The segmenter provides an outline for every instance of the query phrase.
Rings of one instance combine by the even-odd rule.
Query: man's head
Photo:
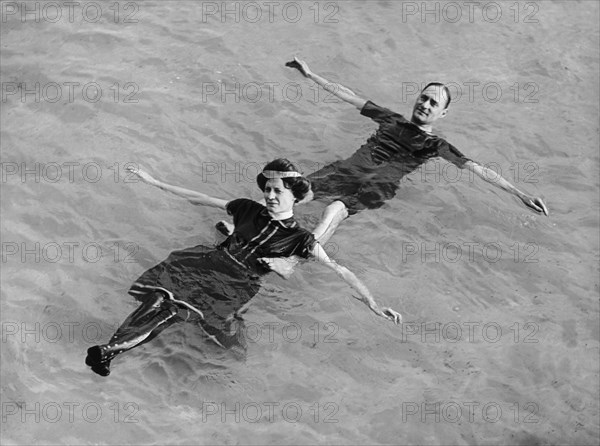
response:
[[[447,110],[451,100],[450,91],[446,86],[440,83],[429,83],[422,91],[416,101],[413,110],[411,121],[420,126],[429,126],[438,119],[442,118],[447,114]]]

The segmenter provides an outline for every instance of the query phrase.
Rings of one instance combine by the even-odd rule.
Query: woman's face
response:
[[[264,193],[264,197],[267,209],[271,215],[277,216],[275,215],[292,211],[295,202],[295,198],[291,190],[285,187],[282,179],[279,178],[275,179],[269,179],[265,186]]]

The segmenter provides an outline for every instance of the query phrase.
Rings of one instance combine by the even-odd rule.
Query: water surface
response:
[[[72,21],[65,6],[59,19],[40,2],[40,22],[3,3],[1,41],[2,111],[2,441],[7,444],[416,444],[598,444],[598,282],[599,10],[597,2],[499,2],[502,14],[496,21],[493,9],[478,6],[455,22],[451,4],[430,2],[431,14],[421,16],[421,2],[286,2],[269,11],[268,4],[227,3],[229,14],[221,17],[222,2],[172,1],[104,4],[96,21],[93,9],[74,8]],[[281,154],[301,164],[306,172],[353,153],[377,127],[348,105],[335,101],[283,65],[295,54],[307,60],[315,71],[384,106],[409,115],[416,85],[436,80],[453,84],[458,95],[437,130],[470,158],[497,167],[514,185],[546,200],[551,217],[537,216],[501,190],[434,162],[404,178],[398,196],[379,210],[358,214],[342,224],[328,247],[334,258],[357,273],[381,303],[403,312],[406,324],[401,328],[374,317],[330,271],[315,263],[304,263],[288,282],[272,274],[246,314],[249,342],[245,359],[208,343],[193,325],[174,327],[152,343],[116,360],[110,378],[97,377],[83,363],[87,347],[106,340],[136,304],[125,292],[139,274],[179,248],[216,242],[213,224],[224,215],[134,182],[123,173],[126,162],[138,163],[161,179],[225,198],[261,196],[253,181],[257,167]],[[323,207],[316,202],[297,210],[301,223],[312,227]],[[18,83],[32,93],[22,96]]]

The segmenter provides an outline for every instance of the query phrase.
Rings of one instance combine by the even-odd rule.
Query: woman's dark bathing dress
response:
[[[204,315],[203,319],[197,312],[188,310],[188,319],[198,322],[207,335],[217,343],[227,348],[236,344],[238,337],[235,327],[239,316],[237,312],[248,303],[260,289],[260,277],[270,272],[257,261],[262,257],[288,257],[296,255],[307,259],[316,242],[313,235],[300,227],[294,219],[273,220],[263,205],[247,199],[238,199],[227,203],[227,212],[232,215],[235,228],[234,233],[216,248],[198,246],[171,253],[167,259],[145,272],[130,288],[129,293],[143,303],[130,315],[112,337],[108,344],[94,346],[88,349],[87,363],[98,375],[107,376],[110,372],[110,361],[118,354],[149,341],[174,322],[183,320],[178,314],[181,306],[169,298],[169,292],[176,299],[190,304]]]

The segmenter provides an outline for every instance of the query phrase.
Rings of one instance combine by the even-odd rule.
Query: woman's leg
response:
[[[177,320],[175,316],[179,313],[176,304],[164,298],[162,292],[154,292],[146,297],[142,303],[124,322],[114,334],[108,344],[94,346],[88,349],[86,360],[86,364],[92,367],[93,371],[103,376],[110,374],[110,362],[116,355],[149,341],[156,337],[160,332]]]

